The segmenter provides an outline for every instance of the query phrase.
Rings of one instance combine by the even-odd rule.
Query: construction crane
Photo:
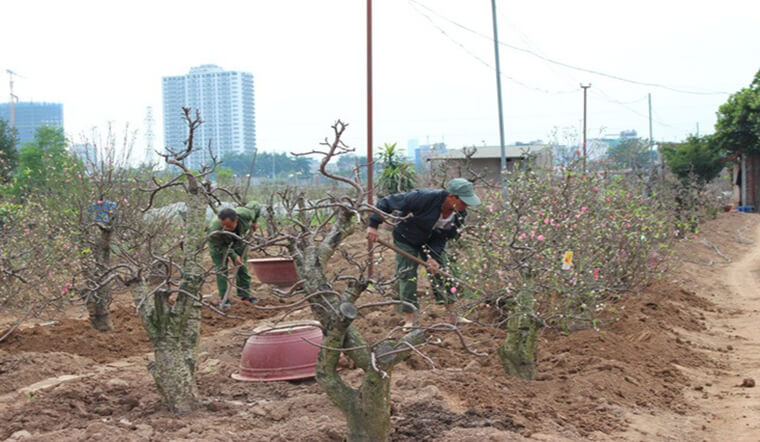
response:
[[[10,69],[6,69],[6,71],[9,75],[10,81],[10,127],[13,128],[15,127],[15,104],[18,100],[18,98],[13,92],[13,87],[14,83],[13,79],[13,75],[20,76],[20,75]]]

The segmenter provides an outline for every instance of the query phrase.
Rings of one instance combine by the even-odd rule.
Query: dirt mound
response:
[[[60,352],[42,353],[31,353],[27,352],[15,353],[0,351],[0,394],[12,392],[21,386],[25,386],[33,384],[44,379],[57,376],[63,373],[70,374],[79,374],[87,371],[89,367],[93,365],[94,361],[90,359],[67,353]]]
[[[435,440],[443,433],[452,428],[495,428],[500,430],[517,431],[522,430],[522,425],[517,424],[510,418],[499,413],[486,413],[470,410],[462,414],[452,412],[435,403],[421,402],[415,402],[401,409],[396,421],[393,436],[393,441],[430,441]]]
[[[27,352],[38,353],[61,352],[89,358],[99,363],[104,363],[147,352],[151,349],[148,337],[134,309],[125,307],[118,307],[111,312],[114,330],[110,332],[99,332],[93,329],[87,320],[64,319],[50,326],[28,328],[16,331],[0,344],[0,350],[10,353]],[[202,311],[201,336],[209,336],[221,330],[234,327],[247,320],[253,320],[273,316],[273,312],[257,309],[252,306],[238,302],[230,312],[230,316],[221,316],[207,308]]]
[[[393,373],[394,440],[456,440],[459,436],[478,441],[478,437],[494,440],[519,440],[534,433],[559,434],[572,440],[600,433],[610,434],[626,428],[626,412],[655,413],[662,409],[689,412],[683,397],[688,381],[679,371],[678,366],[710,366],[710,361],[695,351],[686,340],[679,338],[677,328],[701,328],[701,308],[711,308],[709,303],[664,281],[639,294],[625,297],[616,303],[617,313],[608,317],[600,331],[585,330],[566,336],[554,330],[545,330],[541,339],[538,372],[534,381],[506,378],[495,350],[505,335],[502,331],[474,325],[462,328],[469,347],[490,353],[487,358],[477,358],[462,350],[456,335],[444,336],[441,344],[424,348],[435,364],[435,369],[416,355],[400,365]],[[209,334],[207,328],[201,343],[198,376],[204,407],[187,419],[175,417],[164,411],[152,380],[145,370],[149,355],[141,355],[115,371],[68,382],[35,394],[35,400],[17,403],[3,411],[7,422],[0,426],[0,437],[8,437],[16,431],[34,429],[34,435],[66,440],[86,439],[104,435],[125,440],[143,440],[147,438],[189,439],[308,440],[340,440],[345,432],[345,420],[314,381],[266,383],[234,382],[229,376],[237,371],[242,348],[254,322],[236,320],[235,327]],[[391,308],[366,315],[359,325],[380,338],[399,317]],[[70,333],[48,333],[49,346],[62,347]],[[344,379],[355,386],[361,376],[361,370],[344,370]],[[430,321],[443,313],[432,309]],[[252,308],[252,317],[262,313]],[[218,328],[230,323],[219,321]]]

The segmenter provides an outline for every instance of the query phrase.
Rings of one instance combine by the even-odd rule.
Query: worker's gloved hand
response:
[[[432,274],[437,274],[440,269],[440,265],[436,260],[431,257],[427,257],[429,258],[426,261],[426,266],[428,271]]]
[[[366,236],[367,234],[367,239],[369,240],[370,244],[372,244],[377,241],[378,237],[378,232],[376,228],[371,227],[367,227]]]

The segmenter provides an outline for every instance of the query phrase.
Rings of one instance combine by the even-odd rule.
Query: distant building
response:
[[[218,159],[228,153],[254,152],[256,146],[253,75],[246,72],[224,70],[218,66],[209,64],[191,68],[187,75],[162,77],[163,102],[164,139],[167,146],[175,150],[183,148],[188,134],[188,129],[182,115],[182,107],[191,107],[194,116],[197,108],[203,122],[196,131],[194,143],[198,149],[188,158],[187,163],[191,168],[198,169],[210,162],[208,147],[210,141],[213,153]]]
[[[432,168],[445,168],[454,176],[466,176],[469,168],[478,175],[493,182],[497,182],[500,178],[501,162],[501,146],[483,146],[476,148],[476,152],[470,157],[468,165],[464,149],[453,150],[441,155],[433,155],[428,158]],[[506,154],[506,164],[508,172],[520,166],[530,157],[533,167],[545,169],[551,169],[553,165],[551,146],[545,144],[538,145],[513,145],[505,146]]]
[[[619,137],[621,139],[628,139],[637,138],[637,131],[635,130],[625,130],[620,132]]]
[[[419,143],[417,139],[409,139],[407,143],[407,159],[414,162],[416,149],[420,148],[419,147]]]
[[[623,140],[633,139],[637,138],[637,134],[636,130],[623,130],[616,136],[613,134],[607,134],[600,138],[593,138],[588,141],[592,142],[596,142],[601,145],[607,148],[613,147],[617,147]],[[607,149],[604,149],[605,154]]]
[[[420,145],[414,149],[414,164],[416,169],[422,169],[426,167],[428,158],[435,156],[439,156],[447,152],[446,144],[442,142],[440,143],[436,143]]]
[[[89,166],[98,164],[98,158],[97,149],[94,144],[84,143],[76,143],[70,145],[68,149],[72,154],[79,159],[85,164]]]
[[[37,129],[43,126],[47,126],[59,128],[63,128],[63,104],[59,103],[33,102],[18,102],[14,104],[14,113],[15,119],[14,126],[17,130],[18,134],[17,147],[21,146],[25,143],[33,141]],[[10,103],[0,103],[0,118],[10,122]]]

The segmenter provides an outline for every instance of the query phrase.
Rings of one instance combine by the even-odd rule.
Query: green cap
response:
[[[476,206],[482,203],[476,194],[475,195],[473,184],[464,178],[454,178],[447,184],[447,192],[456,196],[466,204],[469,206]]]

